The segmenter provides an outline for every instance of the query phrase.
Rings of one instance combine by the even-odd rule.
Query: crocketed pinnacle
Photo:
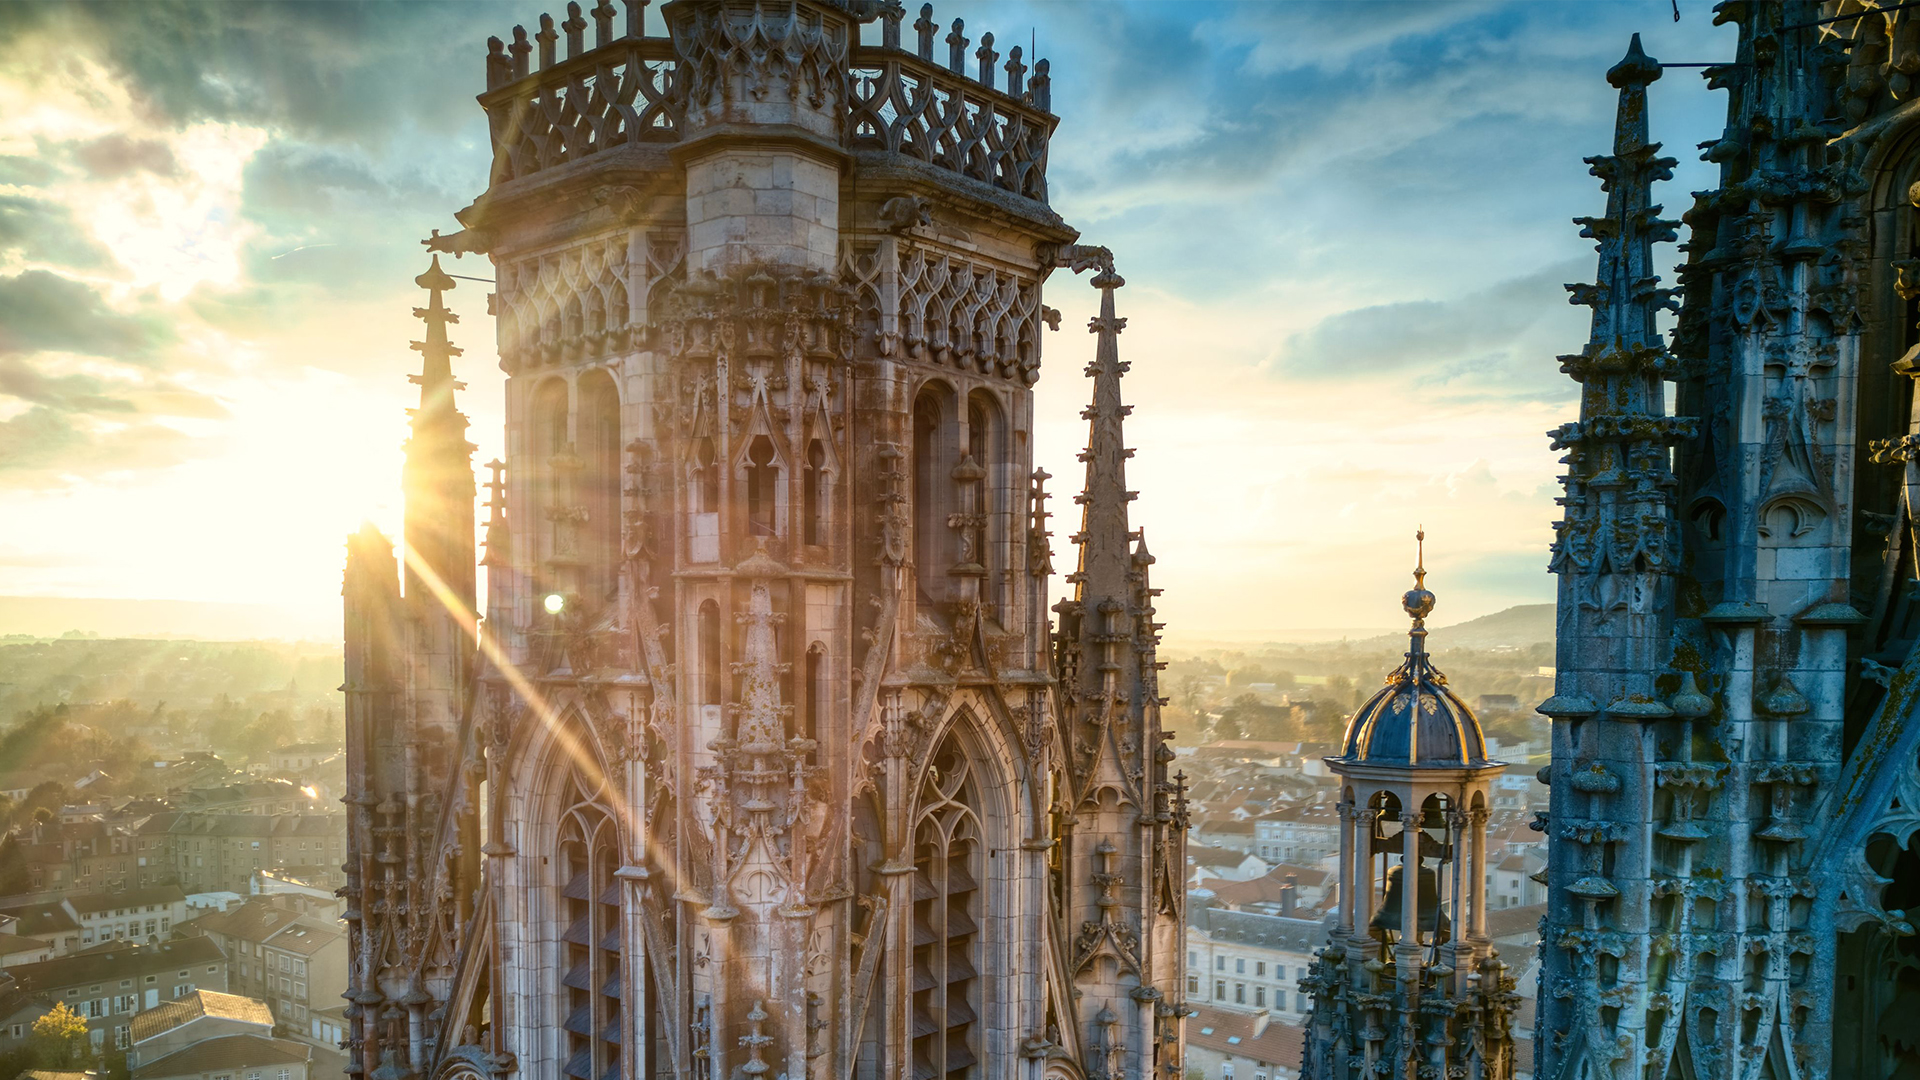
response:
[[[1644,53],[1636,34],[1624,59],[1607,73],[1609,82],[1620,90],[1612,154],[1584,159],[1609,196],[1605,217],[1576,218],[1584,236],[1595,240],[1599,256],[1596,284],[1569,286],[1574,302],[1592,306],[1594,314],[1589,345],[1580,356],[1561,358],[1576,379],[1628,369],[1664,371],[1670,364],[1656,324],[1656,312],[1670,306],[1672,291],[1658,287],[1652,245],[1676,239],[1677,222],[1659,218],[1661,207],[1652,203],[1652,183],[1670,179],[1675,159],[1658,157],[1659,144],[1648,142],[1646,86],[1660,77],[1660,65]]]
[[[1653,256],[1653,244],[1674,240],[1678,223],[1658,217],[1661,207],[1652,203],[1652,184],[1671,177],[1675,160],[1658,156],[1659,145],[1647,141],[1647,86],[1661,75],[1659,64],[1644,54],[1636,34],[1623,60],[1607,73],[1620,95],[1612,154],[1585,159],[1608,196],[1605,216],[1574,219],[1595,243],[1598,256],[1595,283],[1568,286],[1573,302],[1593,308],[1590,339],[1580,353],[1560,357],[1562,370],[1582,384],[1580,419],[1549,432],[1555,448],[1567,451],[1563,521],[1557,522],[1552,570],[1609,572],[1622,568],[1664,569],[1673,558],[1670,512],[1672,477],[1667,464],[1667,448],[1692,434],[1692,421],[1665,416],[1664,380],[1673,376],[1676,363],[1657,329],[1657,312],[1671,306],[1672,290],[1660,287]]]
[[[416,431],[419,416],[452,412],[454,391],[465,387],[453,378],[451,359],[462,354],[462,350],[450,343],[446,326],[458,323],[458,317],[445,308],[441,294],[456,288],[456,282],[442,270],[435,254],[428,270],[415,278],[416,284],[429,291],[428,307],[414,309],[414,315],[426,323],[425,340],[412,342],[411,347],[423,355],[422,373],[409,379],[421,387],[420,410],[416,417]]]
[[[430,569],[450,594],[433,601],[447,608],[456,600],[470,614],[476,599],[474,532],[475,481],[470,458],[475,447],[466,439],[468,420],[456,407],[455,392],[465,387],[453,377],[451,363],[462,351],[448,340],[447,326],[459,320],[445,307],[442,294],[456,284],[441,268],[435,255],[427,271],[415,278],[416,284],[429,291],[428,306],[413,309],[426,326],[424,340],[410,343],[422,357],[422,371],[408,378],[420,387],[420,406],[411,413],[403,480],[406,501],[404,538],[414,557],[425,567],[408,566],[407,591],[410,603],[427,603],[421,592],[420,569]]]
[[[1123,422],[1132,409],[1122,401],[1121,378],[1131,366],[1119,358],[1117,339],[1127,320],[1115,316],[1114,290],[1125,283],[1120,276],[1110,270],[1099,273],[1091,283],[1102,291],[1100,313],[1088,326],[1098,339],[1095,358],[1085,371],[1094,381],[1091,405],[1082,414],[1089,422],[1088,444],[1079,459],[1086,465],[1084,488],[1075,500],[1082,506],[1082,526],[1073,539],[1078,547],[1078,567],[1067,579],[1075,586],[1075,598],[1092,611],[1093,605],[1108,600],[1124,603],[1131,597],[1132,542],[1128,505],[1136,496],[1126,486],[1125,462],[1134,452],[1125,445]]]

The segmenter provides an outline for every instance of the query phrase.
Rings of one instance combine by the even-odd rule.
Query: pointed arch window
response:
[[[580,496],[587,517],[582,551],[587,565],[586,585],[600,595],[611,597],[617,586],[617,561],[620,548],[622,461],[619,396],[613,378],[604,370],[594,370],[582,376],[577,387],[579,402],[579,440],[583,466]]]
[[[827,542],[828,532],[825,516],[827,505],[825,493],[825,474],[826,454],[822,441],[815,439],[809,442],[803,482],[803,542],[808,545],[822,545]]]
[[[830,692],[826,683],[828,667],[824,645],[816,641],[807,651],[805,661],[804,708],[800,736],[818,743],[825,720],[825,712]]]
[[[1004,621],[1012,584],[1008,578],[1009,512],[1004,424],[996,401],[988,391],[974,391],[968,399],[968,454],[980,470],[979,478],[970,482],[970,490],[965,496],[971,516],[976,560],[987,570],[981,596],[987,615]]]
[[[709,513],[717,511],[719,503],[719,473],[715,466],[717,458],[714,439],[704,436],[697,441],[695,452],[695,469],[697,476],[697,485],[695,489],[699,502],[695,509],[695,513]]]
[[[772,537],[777,534],[776,511],[779,470],[775,462],[775,451],[770,439],[763,435],[755,438],[749,446],[746,472],[749,534],[758,537]]]
[[[563,1026],[567,1043],[563,1074],[583,1080],[603,1080],[620,1076],[622,1013],[621,959],[623,924],[620,908],[620,884],[614,873],[619,864],[616,822],[597,799],[586,794],[577,776],[569,779],[562,802],[568,807],[561,818],[558,854],[560,892],[559,913],[565,927],[561,935]]]
[[[721,634],[719,609],[716,602],[708,600],[698,609],[700,705],[719,705],[721,698]]]
[[[911,1026],[914,1076],[952,1080],[977,1077],[981,902],[979,883],[984,873],[982,827],[977,813],[978,789],[973,762],[951,732],[933,757],[922,786],[914,833],[915,844],[912,939]]]

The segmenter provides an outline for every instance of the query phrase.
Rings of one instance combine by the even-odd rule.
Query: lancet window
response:
[[[773,445],[770,439],[763,435],[755,438],[749,446],[746,470],[749,535],[757,537],[773,537],[779,532],[777,521],[778,488],[780,474]]]
[[[915,1077],[952,1079],[977,1076],[982,905],[979,885],[984,873],[982,826],[976,811],[979,787],[973,763],[957,738],[950,733],[933,756],[922,786],[914,834],[915,843],[912,940],[911,1025]]]
[[[565,928],[561,936],[565,1047],[564,1075],[585,1080],[612,1080],[620,1075],[622,1008],[621,958],[623,926],[620,907],[620,885],[614,873],[620,864],[617,825],[599,801],[585,793],[577,777],[569,780],[564,796],[558,846],[559,914]]]
[[[809,440],[803,483],[803,542],[808,545],[825,545],[829,535],[826,520],[828,501],[825,494],[826,478],[825,472],[826,452],[820,439]]]
[[[981,596],[985,613],[997,619],[1004,616],[1008,583],[1005,579],[1007,532],[1007,474],[1003,427],[997,405],[989,393],[977,390],[969,397],[968,420],[968,454],[980,470],[980,477],[969,482],[972,490],[965,495],[973,519],[969,524],[974,560],[987,570]]]
[[[700,606],[698,617],[699,676],[700,696],[699,705],[718,705],[721,701],[721,632],[719,606],[709,599]]]
[[[582,554],[586,567],[583,583],[601,597],[610,597],[617,586],[617,565],[620,542],[622,471],[622,450],[618,395],[613,380],[605,371],[592,371],[581,377],[576,390],[579,402],[578,433],[582,462],[580,501],[586,513]]]
[[[827,685],[828,669],[825,647],[816,641],[807,651],[805,661],[804,707],[800,735],[817,743],[825,720],[825,710],[830,699],[830,689]]]
[[[566,558],[573,554],[562,509],[571,504],[569,458],[570,443],[568,387],[561,379],[551,379],[537,387],[533,405],[533,451],[536,459],[539,517],[545,519],[551,529],[545,554],[548,559]]]
[[[950,413],[948,395],[937,383],[923,389],[916,400],[913,416],[914,434],[911,480],[912,485],[914,560],[919,602],[929,605],[944,597],[945,588],[935,583],[943,582],[952,565],[949,518],[953,509],[951,470],[953,466],[950,434],[946,429]]]

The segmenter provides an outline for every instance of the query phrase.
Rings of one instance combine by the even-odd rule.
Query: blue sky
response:
[[[1581,158],[1608,149],[1615,98],[1603,75],[1638,31],[1649,54],[1677,63],[1729,59],[1735,42],[1702,0],[1619,2],[1079,3],[942,3],[935,15],[1050,57],[1060,126],[1049,159],[1054,208],[1120,261],[1139,520],[1147,528],[1172,640],[1248,640],[1296,629],[1394,626],[1416,524],[1426,525],[1439,624],[1552,597],[1544,567],[1557,468],[1543,432],[1573,414],[1575,392],[1554,359],[1585,342],[1585,311],[1567,305],[1560,283],[1590,278],[1593,252],[1568,219],[1605,205]],[[540,13],[520,4],[179,4],[0,6],[0,153],[0,594],[242,600],[284,607],[290,632],[332,633],[344,534],[365,517],[393,526],[421,238],[481,190],[489,156],[479,107],[485,39]],[[1060,484],[1076,477],[1092,289],[1058,276],[1047,299],[1067,316],[1047,343],[1036,453]],[[1690,69],[1673,70],[1650,91],[1653,131],[1682,166],[1659,194],[1675,217],[1712,178],[1692,147],[1718,136],[1726,102]],[[500,451],[500,390],[481,284],[452,294],[480,461]],[[491,276],[469,258],[453,272]]]

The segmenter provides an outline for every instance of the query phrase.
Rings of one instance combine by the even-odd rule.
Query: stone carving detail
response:
[[[630,268],[625,237],[617,237],[550,254],[504,264],[497,269],[496,313],[499,320],[501,366],[511,374],[524,369],[597,358],[628,346],[635,341],[629,305]]]
[[[673,27],[674,48],[681,58],[679,89],[689,112],[712,113],[719,120],[740,94],[747,101],[804,102],[818,111],[836,108],[845,97],[847,42],[843,23],[825,20],[807,8],[763,0],[750,0],[742,5],[701,5],[679,12]]]
[[[683,89],[678,85],[680,64],[665,39],[622,39],[619,44],[593,50],[587,59],[541,70],[536,78],[525,78],[526,31],[516,26],[512,48],[519,59],[519,76],[484,97],[494,152],[494,183],[514,180],[624,146],[677,141],[681,122]],[[492,37],[487,44],[494,57],[502,55],[503,42]]]

